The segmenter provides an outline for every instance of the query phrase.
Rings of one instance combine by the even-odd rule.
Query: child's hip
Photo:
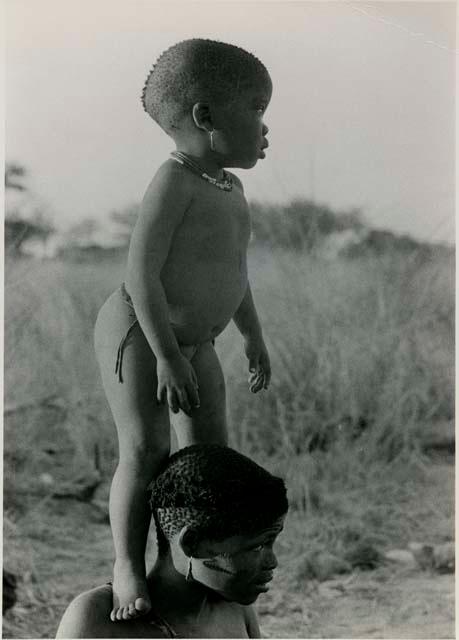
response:
[[[106,301],[100,309],[95,326],[94,337],[95,349],[99,359],[103,356],[104,360],[109,352],[116,356],[114,373],[118,378],[119,382],[123,382],[122,366],[124,353],[131,343],[141,341],[143,349],[150,348],[148,344],[137,319],[133,303],[123,283]],[[190,362],[202,344],[179,344],[179,350]],[[215,340],[209,340],[213,345]]]

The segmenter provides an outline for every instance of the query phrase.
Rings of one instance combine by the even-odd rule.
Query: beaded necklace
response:
[[[220,189],[231,192],[233,184],[232,178],[223,169],[223,180],[218,180],[208,175],[201,166],[182,152],[178,151],[171,152],[171,157],[176,161],[185,166],[202,177],[206,181]]]

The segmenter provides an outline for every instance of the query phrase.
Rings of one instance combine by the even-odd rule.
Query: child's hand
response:
[[[178,413],[180,409],[189,414],[192,408],[199,408],[200,404],[198,392],[198,385],[196,375],[194,370],[188,359],[181,354],[170,358],[157,360],[157,375],[158,379],[157,398],[158,402],[163,403],[167,400],[168,405],[173,413]]]
[[[262,338],[255,339],[251,338],[247,338],[245,342],[245,352],[249,362],[249,387],[251,392],[256,393],[262,389],[267,389],[269,385],[271,377],[271,367],[268,352],[265,344]]]

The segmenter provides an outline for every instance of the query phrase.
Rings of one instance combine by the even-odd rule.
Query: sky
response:
[[[147,73],[164,48],[188,37],[208,37],[240,45],[262,59],[273,80],[274,93],[265,117],[270,145],[266,158],[250,170],[235,170],[243,182],[249,200],[284,203],[296,197],[310,198],[340,211],[359,207],[370,225],[437,242],[453,242],[455,205],[455,4],[451,2],[365,2],[346,0],[335,2],[248,0],[175,1],[133,0],[6,0],[6,160],[27,167],[31,192],[51,210],[56,224],[64,229],[87,217],[106,218],[109,212],[140,201],[153,174],[175,145],[143,111],[139,99]]]

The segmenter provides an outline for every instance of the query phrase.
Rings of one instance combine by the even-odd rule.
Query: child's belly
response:
[[[244,259],[242,264],[233,265],[228,263],[216,264],[210,270],[208,264],[196,264],[186,269],[163,270],[161,280],[164,287],[169,306],[170,322],[179,341],[184,344],[193,344],[206,341],[215,338],[229,323],[241,303],[247,289],[247,271]]]

